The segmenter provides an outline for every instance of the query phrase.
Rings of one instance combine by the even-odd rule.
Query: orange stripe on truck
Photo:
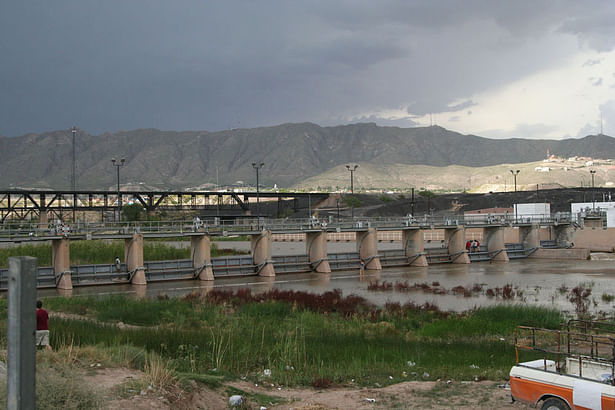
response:
[[[510,378],[511,395],[516,400],[532,404],[536,404],[540,398],[549,395],[562,398],[570,405],[572,410],[584,410],[587,408],[573,405],[573,392],[572,388],[568,388],[521,378],[512,376]],[[608,397],[603,395],[601,398],[601,405],[603,410],[615,410],[615,398]]]

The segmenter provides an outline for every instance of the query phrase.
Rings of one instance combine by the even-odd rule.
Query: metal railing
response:
[[[594,380],[598,379],[595,374],[584,374],[591,367],[608,370],[607,376],[600,374],[600,382],[615,385],[615,340],[613,333],[613,323],[572,320],[576,322],[586,322],[573,324],[569,323],[565,330],[557,330],[523,326],[518,326],[515,332],[514,341],[516,361],[517,366],[524,366],[520,361],[520,352],[525,351],[531,351],[542,355],[544,363],[543,370],[547,371],[547,358],[551,357],[555,361],[556,371],[567,375]]]
[[[329,218],[325,220],[317,220],[308,218],[298,219],[280,219],[244,218],[240,220],[226,221],[217,218],[201,220],[163,221],[115,222],[80,222],[65,224],[57,221],[47,224],[42,224],[35,222],[7,222],[0,224],[0,240],[19,238],[24,241],[31,240],[45,240],[65,236],[71,237],[82,236],[86,239],[126,236],[136,233],[159,237],[179,235],[188,235],[199,231],[221,236],[254,233],[266,229],[273,232],[288,233],[297,233],[316,230],[325,230],[329,232],[358,231],[373,227],[383,230],[400,230],[405,228],[440,229],[461,225],[471,227],[537,224],[542,225],[555,225],[571,222],[570,213],[558,213],[550,216],[539,215],[521,216],[508,215],[504,216],[476,215],[425,216],[420,218],[408,217],[389,217],[342,219]]]

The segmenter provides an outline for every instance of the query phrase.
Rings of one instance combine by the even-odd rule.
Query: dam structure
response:
[[[5,223],[0,225],[0,242],[21,243],[51,242],[52,266],[38,267],[37,287],[70,290],[73,286],[106,285],[124,283],[143,286],[151,282],[178,280],[213,281],[217,278],[237,276],[255,276],[272,277],[278,274],[300,272],[329,273],[334,270],[362,269],[374,271],[393,266],[426,266],[443,263],[462,264],[486,262],[505,263],[512,259],[528,258],[587,259],[591,250],[613,250],[615,243],[615,230],[603,229],[598,221],[588,221],[582,226],[571,220],[570,216],[558,213],[557,217],[516,218],[512,216],[498,218],[447,216],[415,218],[411,217],[335,219],[330,217],[321,221],[314,218],[286,219],[243,218],[228,222],[214,218],[201,220],[156,222],[50,224],[40,223]],[[70,265],[70,242],[97,239],[124,240],[124,255],[122,264]],[[143,260],[143,244],[147,239],[183,237],[190,241],[190,259],[147,261]],[[211,241],[217,237],[244,236],[250,238],[250,255],[211,257]],[[295,255],[273,255],[272,241],[304,241],[305,252]],[[327,242],[347,241],[356,243],[354,252],[328,253]],[[377,244],[384,241],[399,243],[399,248],[380,250]],[[0,290],[7,289],[7,269],[0,269]],[[468,243],[476,240],[481,245],[468,249]]]

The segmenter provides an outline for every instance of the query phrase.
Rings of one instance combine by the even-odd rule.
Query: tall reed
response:
[[[514,360],[514,351],[509,341],[514,326],[521,324],[555,327],[562,318],[557,312],[524,306],[505,305],[472,311],[462,315],[443,315],[437,312],[393,309],[358,310],[353,315],[344,310],[324,310],[326,305],[311,304],[307,295],[302,295],[303,306],[283,301],[260,300],[256,303],[247,301],[247,295],[242,295],[244,301],[220,300],[221,305],[212,305],[206,296],[163,300],[131,300],[121,297],[83,298],[89,314],[104,321],[132,323],[140,326],[121,329],[111,324],[51,318],[52,342],[59,345],[69,340],[76,345],[133,346],[158,354],[180,372],[197,374],[215,371],[237,376],[246,375],[255,380],[267,380],[273,383],[315,385],[355,380],[361,384],[386,383],[403,380],[433,380],[439,378],[471,379],[475,378],[504,379]],[[51,310],[75,306],[75,302],[65,303],[66,299],[58,298],[46,301]],[[328,300],[340,304],[343,298],[318,295],[321,303]],[[285,294],[275,293],[271,297],[282,298]]]

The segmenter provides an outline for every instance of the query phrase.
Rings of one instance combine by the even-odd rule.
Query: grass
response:
[[[466,316],[457,316],[430,323],[423,327],[419,332],[421,336],[442,338],[447,337],[467,338],[488,334],[499,336],[510,335],[518,324],[554,329],[565,320],[563,315],[555,310],[543,307],[519,305],[496,305],[496,306],[477,309]]]
[[[75,366],[55,357],[46,351],[42,351],[37,354],[37,358],[41,358],[38,362],[36,368],[36,409],[94,409],[101,408],[104,402],[102,395],[91,386],[84,383],[81,378],[81,373],[73,371]],[[0,406],[6,409],[6,383],[0,383]]]
[[[131,366],[147,370],[160,386],[171,377],[170,370],[162,373],[161,368],[174,370],[173,374],[180,380],[200,380],[209,385],[216,385],[223,378],[245,376],[257,383],[265,382],[281,385],[331,385],[348,383],[352,378],[360,385],[384,385],[407,380],[431,380],[442,379],[471,380],[475,378],[497,380],[505,379],[514,361],[514,351],[510,341],[515,326],[520,324],[557,328],[562,318],[558,312],[544,308],[505,305],[479,309],[461,315],[444,313],[412,305],[389,305],[384,308],[375,308],[360,298],[333,292],[317,295],[300,292],[271,291],[256,296],[245,290],[236,292],[213,291],[203,295],[192,294],[181,299],[137,300],[121,296],[54,298],[47,299],[44,304],[52,311],[80,312],[95,320],[73,320],[51,317],[51,345],[59,347],[73,345],[79,348],[82,355],[94,346],[117,360],[130,361]],[[118,321],[133,325],[121,329],[114,325]],[[157,362],[147,361],[150,354],[158,355]]]
[[[70,244],[70,256],[71,264],[113,264],[116,256],[123,258],[124,252],[124,245],[123,241],[105,241],[96,240],[92,241],[72,241]],[[0,267],[6,268],[8,265],[8,257],[17,256],[32,256],[38,258],[38,266],[51,266],[51,244],[39,244],[35,245],[27,244],[14,247],[0,249]],[[190,248],[178,248],[156,241],[145,241],[143,252],[145,261],[186,259],[190,258]],[[219,250],[217,244],[212,242],[211,245],[211,256],[214,257],[231,253],[238,253],[235,251],[223,250]]]

